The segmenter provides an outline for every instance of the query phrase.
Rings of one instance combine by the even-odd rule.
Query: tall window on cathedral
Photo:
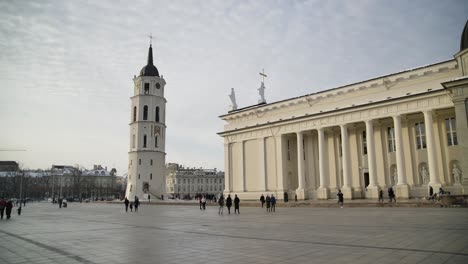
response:
[[[135,148],[135,144],[136,140],[135,135],[132,135],[132,148]]]
[[[147,120],[148,118],[148,107],[146,104],[143,108],[143,120]]]
[[[424,122],[420,122],[415,124],[415,128],[416,132],[415,131],[416,137],[416,143],[417,149],[426,149],[426,141],[425,130],[425,126]]]
[[[366,155],[367,155],[367,142],[366,131],[363,131],[362,136],[362,142],[363,154]]]
[[[445,119],[445,121],[447,137],[448,146],[451,146],[458,145],[457,135],[456,130],[456,120],[453,116],[452,118]]]
[[[143,138],[143,148],[146,148],[147,146],[147,135],[145,134]]]
[[[152,173],[150,173],[150,180],[152,180]]]
[[[137,107],[135,106],[133,110],[133,122],[137,121],[136,120],[137,112]]]
[[[395,136],[395,132],[394,127],[388,127],[388,134],[387,132],[388,140],[388,148],[389,152],[394,152],[396,151]]]
[[[150,162],[150,165],[153,165],[153,160],[151,158]]]
[[[144,94],[149,94],[149,90],[150,84],[149,83],[145,83],[144,86]]]
[[[155,136],[155,148],[158,148],[158,136]]]
[[[155,121],[158,122],[159,122],[160,118],[159,117],[159,106],[156,107],[155,116]]]

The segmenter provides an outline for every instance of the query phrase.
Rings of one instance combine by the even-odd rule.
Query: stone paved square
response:
[[[11,220],[0,220],[0,234],[2,246],[0,250],[0,263],[346,263],[468,263],[468,210],[463,208],[278,208],[276,213],[269,213],[258,207],[241,207],[241,215],[218,215],[216,206],[208,206],[207,211],[200,211],[197,205],[178,206],[174,205],[142,205],[138,213],[125,213],[123,205],[113,204],[87,204],[71,203],[68,208],[58,209],[54,204],[36,203],[25,207],[21,216],[14,215]]]

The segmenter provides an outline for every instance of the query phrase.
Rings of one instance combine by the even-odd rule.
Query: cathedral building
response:
[[[266,104],[260,104],[238,109],[234,109],[219,117],[225,121],[224,131],[219,133],[224,139],[225,179],[225,194],[235,193],[244,199],[257,199],[263,193],[272,193],[281,198],[285,192],[291,197],[297,194],[298,199],[321,199],[336,198],[336,193],[340,188],[346,198],[366,198],[377,199],[379,191],[393,186],[399,198],[427,197],[429,185],[437,192],[440,187],[454,194],[468,193],[468,21],[462,36],[460,51],[454,55],[454,59],[436,63],[306,95]]]
[[[131,200],[138,196],[140,200],[151,198],[159,198],[165,194],[165,151],[166,127],[165,123],[166,109],[166,100],[164,96],[164,91],[166,82],[153,63],[152,45],[149,46],[147,65],[142,68],[139,75],[134,77],[134,94],[131,98],[130,139],[128,174],[126,197]]]

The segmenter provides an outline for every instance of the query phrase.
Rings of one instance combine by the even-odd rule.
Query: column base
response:
[[[367,187],[366,198],[374,199],[378,199],[379,195],[379,188],[376,184],[375,186],[369,186]]]
[[[351,187],[342,187],[341,190],[343,194],[344,199],[353,199],[353,191]]]
[[[325,199],[325,200],[329,198],[329,192],[328,188],[323,187],[319,187],[317,190],[317,195],[318,199]]]
[[[401,184],[396,186],[396,198],[403,198],[407,199],[410,198],[409,185],[407,184]]]
[[[303,189],[296,189],[296,192],[295,190],[297,197],[298,200],[303,200],[307,199],[307,192]]]

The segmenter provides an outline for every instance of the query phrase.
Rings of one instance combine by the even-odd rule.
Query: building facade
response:
[[[224,192],[224,173],[216,169],[190,168],[186,168],[178,164],[172,163],[167,164],[166,177],[166,189],[168,194],[182,198],[188,195],[193,198],[197,194],[218,194]]]
[[[164,97],[165,81],[153,63],[152,47],[150,44],[147,65],[143,67],[138,77],[134,77],[134,94],[131,98],[130,142],[127,187],[125,196],[132,200],[137,196],[141,199],[148,199],[148,196],[159,197],[165,193],[165,143],[166,131],[165,118],[166,100]]]
[[[463,33],[460,52],[454,55],[454,59],[327,90],[268,104],[261,104],[231,111],[219,117],[225,121],[224,131],[219,133],[224,139],[225,175],[225,193],[235,192],[245,199],[257,199],[261,193],[271,192],[282,198],[285,192],[291,196],[297,195],[299,199],[322,199],[335,198],[338,190],[342,190],[346,198],[377,198],[379,190],[394,187],[398,197],[406,198],[427,196],[429,185],[436,190],[441,187],[457,195],[468,192],[468,128],[467,124],[468,98],[468,22]]]

